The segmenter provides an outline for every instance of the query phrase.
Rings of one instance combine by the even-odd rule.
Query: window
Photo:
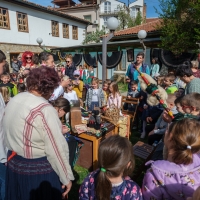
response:
[[[92,20],[91,15],[86,15],[85,14],[84,19],[91,22]]]
[[[136,11],[139,12],[140,12],[140,8],[136,8]]]
[[[105,3],[104,1],[104,12],[107,13],[111,13],[111,2],[106,1]]]
[[[136,15],[136,9],[137,8],[133,7],[131,9],[131,17],[134,17],[135,19]]]
[[[28,27],[28,19],[27,14],[23,13],[17,12],[17,19],[18,27],[18,31],[23,32],[29,32]]]
[[[108,17],[103,17],[104,21],[104,27],[107,27],[107,20],[110,18]]]
[[[76,26],[72,26],[72,39],[78,40],[78,27]]]
[[[52,36],[57,37],[59,37],[59,22],[55,21],[52,21]]]
[[[9,17],[8,10],[9,9],[3,8],[1,8],[0,6],[0,28],[5,29],[10,29]]]
[[[63,38],[69,38],[69,25],[68,24],[64,24],[63,22]]]

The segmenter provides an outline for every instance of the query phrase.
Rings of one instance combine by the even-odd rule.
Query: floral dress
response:
[[[112,187],[112,190],[110,199],[113,200],[143,200],[143,199],[140,187],[133,181],[129,178],[131,177],[126,177],[120,185],[116,187]],[[88,175],[85,179],[83,183],[80,188],[79,193],[79,200],[97,200],[96,196],[95,195],[95,182],[97,178],[99,171],[100,170],[96,170]]]

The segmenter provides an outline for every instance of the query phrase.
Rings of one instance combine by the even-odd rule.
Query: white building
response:
[[[117,0],[112,0],[102,1],[102,0],[100,1],[99,10],[99,26],[101,29],[103,25],[104,26],[106,27],[107,23],[107,21],[110,17],[115,16],[117,16],[118,10],[118,6],[125,6],[125,3],[121,2]]]
[[[0,49],[5,52],[8,59],[13,57],[22,52],[29,50],[35,52],[41,52],[41,50],[38,46],[36,40],[38,37],[42,38],[46,47],[60,47],[65,46],[80,45],[84,39],[86,30],[89,22],[83,19],[56,11],[50,8],[47,8],[27,1],[21,0],[0,0]]]
[[[130,11],[130,13],[131,17],[136,18],[138,12],[141,12],[141,17],[142,15],[145,20],[146,16],[146,4],[144,4],[144,0],[136,0],[129,5]]]

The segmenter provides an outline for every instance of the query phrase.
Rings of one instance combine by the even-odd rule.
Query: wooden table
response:
[[[81,148],[79,157],[77,162],[77,166],[78,165],[87,169],[92,170],[90,171],[97,169],[98,167],[98,149],[101,142],[102,141],[108,137],[112,135],[114,135],[118,134],[118,129],[116,126],[114,129],[109,132],[105,134],[105,136],[98,138],[94,136],[83,133],[79,134],[78,136],[82,141],[84,144],[85,145]]]

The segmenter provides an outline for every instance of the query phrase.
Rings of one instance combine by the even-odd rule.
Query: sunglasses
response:
[[[79,75],[74,75],[74,77],[79,77]]]
[[[66,61],[68,63],[71,61]]]
[[[31,59],[33,57],[26,57],[26,59]]]
[[[74,85],[72,84],[67,85],[70,87]]]

